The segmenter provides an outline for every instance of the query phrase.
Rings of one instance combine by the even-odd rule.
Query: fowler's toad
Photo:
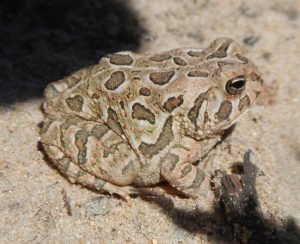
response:
[[[205,177],[204,173],[196,164],[218,141],[224,130],[231,126],[244,111],[252,105],[262,87],[262,81],[254,64],[244,56],[242,50],[232,39],[220,38],[213,41],[206,49],[176,49],[156,54],[138,54],[130,52],[121,52],[102,58],[98,64],[78,71],[59,81],[49,84],[45,91],[44,111],[46,116],[41,133],[41,140],[47,154],[60,171],[72,182],[76,182],[94,189],[118,194],[128,200],[136,186],[149,186],[164,180],[180,191],[189,196],[197,196],[201,183]]]

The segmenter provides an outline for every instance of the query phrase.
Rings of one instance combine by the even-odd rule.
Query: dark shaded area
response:
[[[48,83],[62,78],[79,69],[95,63],[104,55],[123,50],[136,50],[139,46],[141,36],[145,31],[139,24],[135,13],[126,5],[126,1],[110,0],[53,0],[49,1],[43,0],[1,0],[0,5],[0,104],[7,104],[32,98],[41,97],[43,90]]]
[[[243,169],[240,169],[241,165],[233,171],[242,173],[241,181],[243,186],[242,190],[234,180],[231,184],[227,184],[228,180],[223,180],[226,178],[236,178],[230,175],[226,175],[221,172],[217,172],[216,177],[220,176],[222,184],[214,186],[218,201],[214,208],[213,213],[207,212],[202,212],[199,210],[189,211],[185,209],[174,208],[174,204],[171,198],[166,196],[162,196],[154,201],[147,197],[144,199],[159,206],[167,216],[171,218],[174,223],[179,227],[184,229],[192,233],[197,233],[206,234],[210,240],[214,242],[231,243],[296,243],[300,243],[300,228],[296,224],[293,218],[284,219],[285,227],[279,226],[271,219],[267,219],[261,214],[260,207],[257,197],[257,193],[255,187],[256,178],[259,173],[255,165],[250,161],[251,151],[246,152],[242,163]]]

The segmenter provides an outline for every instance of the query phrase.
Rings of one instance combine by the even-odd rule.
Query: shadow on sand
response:
[[[257,197],[257,193],[255,187],[255,182],[258,170],[256,166],[250,161],[250,150],[245,154],[243,164],[244,170],[242,180],[244,186],[242,192],[238,194],[232,195],[222,189],[219,193],[219,201],[215,206],[213,212],[203,212],[199,210],[189,211],[185,209],[174,208],[173,202],[171,198],[166,196],[162,196],[156,200],[145,197],[144,199],[160,207],[165,214],[180,228],[184,229],[191,233],[199,233],[208,235],[210,240],[214,243],[286,243],[300,243],[300,228],[296,225],[295,220],[291,218],[284,220],[285,226],[280,226],[270,219],[265,218],[260,211],[260,206]]]
[[[125,50],[135,50],[139,47],[141,35],[145,32],[138,22],[136,13],[127,6],[125,1],[109,0],[86,0],[82,1],[72,0],[53,0],[49,1],[39,0],[1,0],[0,7],[0,105],[23,101],[28,99],[42,97],[43,90],[48,83],[62,78],[74,71],[95,63],[105,54]]]

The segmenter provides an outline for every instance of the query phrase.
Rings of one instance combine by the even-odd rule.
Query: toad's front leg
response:
[[[188,148],[183,147],[175,147],[171,149],[164,159],[162,163],[161,173],[164,178],[174,187],[186,195],[192,197],[196,197],[199,192],[201,184],[204,181],[205,177],[203,170],[193,164],[195,161],[195,155],[193,155],[193,151]]]

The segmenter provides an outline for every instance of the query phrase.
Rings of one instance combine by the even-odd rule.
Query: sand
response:
[[[245,151],[252,150],[251,160],[258,169],[256,187],[261,215],[268,228],[274,231],[275,237],[283,243],[300,243],[300,226],[300,97],[300,4],[299,0],[239,1],[202,0],[181,1],[177,0],[83,1],[57,0],[47,1],[38,0],[0,2],[0,196],[0,243],[56,243],[60,242],[99,243],[233,243],[234,227],[220,211],[211,207],[212,195],[202,196],[196,200],[170,195],[155,199],[132,198],[132,206],[117,198],[91,191],[78,185],[71,184],[55,170],[45,158],[39,147],[39,125],[44,118],[40,108],[43,100],[42,91],[49,82],[62,78],[74,71],[94,63],[105,54],[122,50],[131,50],[139,52],[150,52],[181,47],[203,47],[216,37],[231,37],[245,46],[249,56],[260,68],[265,84],[265,89],[257,104],[239,120],[231,134],[210,155],[215,158],[211,170],[226,168],[229,161],[241,161]]]

